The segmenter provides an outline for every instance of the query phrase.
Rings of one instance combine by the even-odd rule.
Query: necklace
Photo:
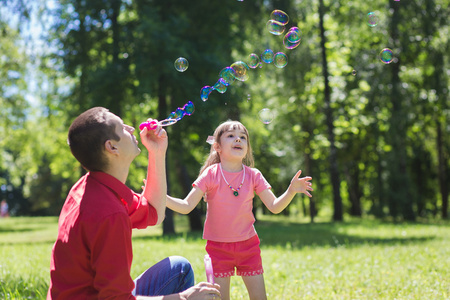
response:
[[[245,167],[243,164],[243,171],[244,169],[242,181],[238,188],[236,189],[233,188],[228,182],[225,177],[222,169],[222,165],[220,163],[220,168],[222,176],[229,188],[233,191],[233,195],[237,197],[239,195],[239,191],[240,189],[243,185],[245,178]]]

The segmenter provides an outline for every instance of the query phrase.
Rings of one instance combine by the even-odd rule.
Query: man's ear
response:
[[[108,139],[105,143],[105,150],[109,153],[114,154],[118,154],[118,148],[114,145],[113,141],[109,140]]]

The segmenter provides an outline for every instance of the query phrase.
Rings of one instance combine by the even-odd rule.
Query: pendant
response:
[[[236,195],[236,198],[239,194],[238,191],[234,191],[233,193],[235,197]]]

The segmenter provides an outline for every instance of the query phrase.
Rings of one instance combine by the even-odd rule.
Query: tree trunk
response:
[[[325,107],[326,123],[328,131],[328,137],[330,144],[330,153],[329,157],[330,169],[330,179],[333,190],[333,221],[343,221],[343,216],[342,201],[340,193],[340,184],[337,160],[337,149],[335,145],[334,127],[333,120],[330,96],[330,89],[328,77],[329,76],[327,64],[327,60],[325,44],[324,15],[324,7],[323,0],[319,0],[320,33],[321,39],[320,44],[322,51],[322,62],[324,82],[325,88],[324,93]]]
[[[167,112],[167,107],[166,90],[165,79],[163,75],[160,75],[158,82],[158,120],[164,119]],[[163,235],[175,234],[175,229],[173,216],[173,212],[170,208],[166,208],[166,213],[165,218],[163,222]],[[170,178],[169,174],[170,170],[167,167],[170,153],[167,153],[166,158],[166,178]],[[170,194],[170,180],[167,183],[167,194]]]
[[[392,149],[390,156],[390,181],[389,206],[393,217],[400,215],[405,219],[411,221],[415,220],[415,216],[413,208],[414,201],[411,192],[411,184],[407,169],[407,155],[405,146],[406,128],[406,119],[407,114],[402,105],[403,100],[400,90],[401,83],[399,77],[400,65],[400,61],[395,61],[391,64],[386,66],[391,68],[391,80],[392,86],[391,93],[392,113],[390,119],[390,128],[389,130]],[[391,35],[394,44],[399,42],[398,25],[400,16],[398,11],[399,7],[393,5],[391,0],[391,9],[393,12],[390,25]]]
[[[118,22],[118,18],[120,11],[121,0],[112,0],[111,3],[112,10],[111,23],[113,43],[112,44],[112,69],[114,70],[114,74],[111,74],[109,83],[110,85],[108,90],[109,94],[109,107],[110,111],[119,116],[121,116],[122,110],[123,94],[124,94],[121,74],[124,72],[120,63],[119,57],[120,49],[120,26]]]
[[[350,207],[350,216],[362,217],[361,198],[361,194],[362,194],[359,182],[359,167],[355,162],[351,162],[345,170],[346,175],[349,198],[351,206]]]
[[[440,188],[440,192],[442,201],[442,208],[441,215],[443,219],[448,219],[448,199],[449,193],[447,179],[446,177],[448,160],[445,154],[444,149],[441,124],[438,120],[436,123],[437,137],[438,159],[438,175]]]

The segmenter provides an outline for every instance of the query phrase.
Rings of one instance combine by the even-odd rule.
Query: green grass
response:
[[[260,236],[268,299],[437,299],[450,299],[450,222],[428,222],[395,224],[372,220],[355,220],[344,223],[321,222],[314,224],[278,216],[265,216],[260,218],[256,226]],[[0,219],[0,299],[44,299],[47,291],[49,278],[49,264],[52,245],[56,236],[57,218],[18,218]],[[168,255],[182,255],[190,260],[195,270],[197,282],[205,280],[203,263],[204,245],[200,232],[193,233],[187,232],[187,220],[185,216],[176,216],[177,236],[161,237],[161,226],[135,231],[133,240],[134,256],[131,277],[135,277],[150,266]],[[245,287],[240,277],[232,277],[232,299],[248,299]]]

